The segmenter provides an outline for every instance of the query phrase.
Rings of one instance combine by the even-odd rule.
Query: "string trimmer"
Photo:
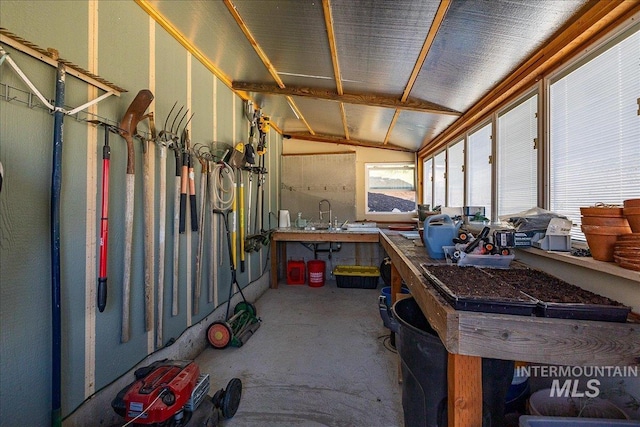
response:
[[[228,222],[228,217],[231,212],[230,208],[226,210],[214,209],[213,212],[223,216],[223,222],[225,227],[231,272],[231,282],[230,286],[226,312],[225,321],[215,321],[207,328],[207,338],[211,346],[217,349],[223,349],[230,345],[234,347],[241,347],[253,334],[260,326],[261,320],[256,317],[256,310],[255,306],[247,301],[243,293],[242,289],[237,282],[236,268],[233,260],[231,238]],[[234,286],[237,286],[242,297],[242,301],[235,305],[233,316],[229,317],[230,306],[233,293]]]

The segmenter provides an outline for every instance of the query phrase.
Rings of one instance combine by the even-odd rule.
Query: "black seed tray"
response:
[[[590,320],[625,323],[631,310],[631,307],[619,306],[598,305],[584,304],[556,303],[538,302],[536,310],[536,315],[541,317],[554,318],[584,320]]]
[[[491,298],[458,296],[429,270],[429,264],[420,264],[423,271],[423,276],[429,280],[450,305],[457,310],[477,312],[494,313],[527,316],[532,316],[537,306],[537,301],[523,294],[516,299],[504,298]],[[512,287],[506,283],[502,286]],[[513,289],[516,293],[520,293],[514,288]]]

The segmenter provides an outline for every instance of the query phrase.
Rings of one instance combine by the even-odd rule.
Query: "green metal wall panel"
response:
[[[180,128],[182,131],[192,111],[187,112],[187,55],[183,48],[156,24],[156,44],[155,49],[156,63],[156,97],[155,102],[157,126],[164,127],[164,123],[172,107],[176,104],[168,128],[172,125],[176,117],[174,128],[177,129],[181,119],[185,117]],[[167,209],[169,213],[166,219],[166,254],[165,287],[163,311],[164,324],[163,339],[165,343],[172,338],[177,338],[183,331],[187,322],[187,311],[186,270],[185,235],[179,235],[180,243],[179,252],[180,262],[178,271],[179,277],[178,314],[172,317],[172,304],[173,258],[174,252],[173,239],[178,230],[174,230],[173,225],[176,161],[174,151],[169,151],[167,161]]]
[[[48,425],[51,407],[51,331],[50,327],[51,297],[51,278],[49,247],[49,202],[53,124],[52,118],[45,110],[28,108],[18,103],[0,102],[0,160],[4,167],[4,178],[0,202],[0,339],[0,402],[12,402],[12,405],[0,404],[0,418],[9,425],[20,425],[24,414],[33,414],[32,422],[38,425]],[[19,58],[22,66],[28,67],[32,79],[52,82],[50,66]],[[0,71],[1,81],[14,87],[24,87],[11,71],[4,67]],[[18,61],[18,54],[12,53]],[[1,12],[5,13],[4,5]]]
[[[155,338],[145,331],[144,310],[142,143],[135,142],[136,188],[132,270],[131,340],[121,344],[122,281],[124,261],[124,195],[127,152],[125,140],[117,134],[110,134],[111,160],[109,211],[108,296],[105,312],[86,312],[87,268],[97,269],[101,194],[103,129],[98,127],[96,141],[86,141],[91,125],[81,121],[89,117],[83,112],[76,118],[65,117],[63,159],[61,264],[63,343],[63,416],[67,416],[85,401],[85,380],[96,392],[111,383],[156,349]],[[22,425],[28,413],[30,425],[49,425],[51,398],[51,291],[49,237],[49,219],[53,118],[46,110],[0,99],[0,159],[5,167],[5,179],[0,199],[0,321],[1,327],[0,363],[2,383],[0,401],[12,403],[0,406],[2,425]],[[223,142],[231,146],[249,136],[241,100],[196,60],[191,59],[191,76],[187,75],[187,52],[157,24],[153,24],[155,39],[155,118],[158,132],[175,101],[180,109],[191,97],[192,143]],[[97,75],[130,91],[102,101],[97,105],[97,117],[117,125],[138,91],[150,87],[150,18],[132,1],[101,1],[98,8]],[[57,48],[63,58],[89,69],[89,1],[0,1],[0,25],[39,46]],[[208,303],[208,276],[214,266],[205,262],[198,315],[187,312],[187,265],[193,290],[198,233],[181,235],[179,315],[171,316],[171,285],[173,242],[173,206],[175,163],[172,151],[168,151],[165,274],[163,316],[163,346],[214,311],[216,303]],[[203,261],[209,260],[214,239],[218,243],[216,288],[218,308],[227,302],[231,279],[224,229],[216,216],[219,230],[215,236],[207,231]],[[53,98],[55,69],[6,46],[6,50],[47,98]],[[237,276],[241,287],[263,274],[268,251],[265,246],[260,252],[247,255],[246,270]],[[87,85],[68,75],[66,106],[75,107],[88,100]],[[154,147],[155,254],[158,250],[160,159],[158,147]],[[267,186],[274,186],[279,155],[271,130],[267,167]],[[6,65],[0,65],[0,83],[28,90]],[[276,197],[266,187],[264,227],[268,227],[269,211],[275,209]],[[85,365],[85,349],[95,335],[94,358]],[[95,221],[96,236],[86,236],[87,221]],[[245,207],[249,198],[247,176],[245,172]],[[138,131],[148,132],[146,120],[138,126]],[[200,163],[194,165],[196,179],[200,176]],[[190,239],[190,256],[183,249]],[[98,282],[91,277],[87,286],[95,286]],[[254,176],[253,201],[258,181]],[[187,92],[188,77],[191,81],[191,94]],[[199,200],[200,181],[195,181]],[[95,377],[88,369],[95,364]],[[96,188],[87,188],[90,181]],[[94,218],[90,206],[96,209]]]
[[[213,139],[213,104],[214,76],[198,61],[194,59],[192,63],[192,108],[195,114],[192,121],[192,141],[196,149],[199,144],[210,147]],[[203,251],[200,265],[201,271],[201,278],[200,282],[201,290],[199,301],[194,300],[194,307],[198,303],[198,313],[193,316],[193,323],[197,323],[205,317],[215,308],[212,303],[208,303],[209,271],[213,268],[208,261],[210,260],[211,242],[210,226],[214,215],[207,203],[204,213],[204,219],[200,218],[202,211],[200,207],[202,203],[202,164],[194,157],[197,201],[199,208],[198,217],[203,227],[199,228],[195,242],[195,249],[194,256],[197,256],[200,240],[203,239]],[[196,282],[196,276],[197,270],[194,269],[194,285]],[[206,191],[206,173],[205,175],[204,187]],[[205,203],[209,200],[205,197]]]

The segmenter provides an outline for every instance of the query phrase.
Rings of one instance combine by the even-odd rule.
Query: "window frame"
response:
[[[365,216],[381,215],[385,216],[402,215],[406,215],[412,212],[416,212],[418,200],[418,191],[417,168],[415,162],[399,161],[394,162],[366,162],[364,165],[365,178],[364,205],[364,212]],[[414,205],[413,209],[409,211],[395,212],[373,211],[369,211],[369,184],[370,176],[369,171],[376,166],[385,167],[390,167],[394,165],[403,168],[408,168],[412,169],[413,188],[414,198]],[[397,190],[400,191],[412,191],[410,190]]]

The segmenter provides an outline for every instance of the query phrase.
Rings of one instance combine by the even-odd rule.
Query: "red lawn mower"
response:
[[[127,426],[183,427],[190,426],[218,426],[220,419],[228,419],[234,416],[238,408],[241,397],[242,387],[241,381],[236,378],[231,379],[226,388],[218,390],[212,398],[208,396],[210,386],[209,375],[201,373],[198,365],[192,361],[171,361],[165,359],[136,370],[134,374],[136,378],[134,382],[121,390],[111,404],[114,411],[125,419]]]

